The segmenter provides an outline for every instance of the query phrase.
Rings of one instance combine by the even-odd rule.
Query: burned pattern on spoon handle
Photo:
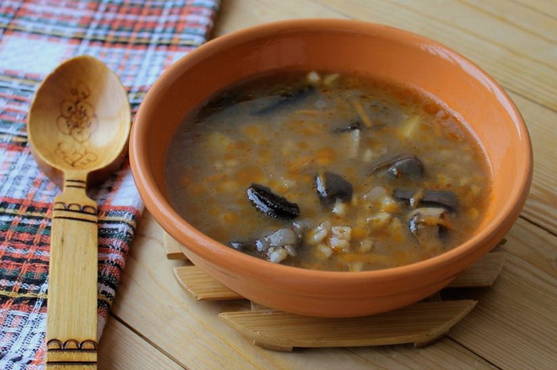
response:
[[[47,366],[67,366],[71,365],[78,366],[96,366],[97,360],[97,342],[92,339],[79,340],[75,339],[68,339],[64,340],[56,339],[49,339],[47,343],[47,351],[48,353]]]
[[[78,202],[67,202],[58,200],[54,202],[53,215],[53,219],[64,219],[97,224],[97,207],[92,204],[82,204]],[[83,189],[83,193],[86,188],[86,184],[84,180],[70,179],[66,179],[64,182],[64,189],[70,191],[75,190],[79,192],[77,189]]]

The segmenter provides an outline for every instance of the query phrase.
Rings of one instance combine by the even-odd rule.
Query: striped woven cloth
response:
[[[0,370],[44,368],[47,279],[49,251],[51,202],[59,190],[37,167],[30,153],[26,133],[26,114],[35,89],[44,76],[63,60],[77,55],[88,54],[99,58],[118,74],[129,92],[129,98],[134,112],[147,90],[164,68],[189,51],[204,42],[211,28],[220,0],[100,0],[96,1],[62,0],[0,0]],[[122,169],[90,194],[99,204],[99,264],[98,309],[101,331],[114,297],[139,215],[143,207],[127,164]]]

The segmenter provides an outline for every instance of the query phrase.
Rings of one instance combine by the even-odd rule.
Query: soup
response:
[[[481,220],[489,190],[488,171],[481,149],[461,122],[449,111],[417,91],[384,82],[351,75],[311,71],[288,71],[262,75],[219,92],[185,119],[169,148],[166,170],[167,190],[172,206],[191,224],[209,236],[237,250],[272,262],[313,269],[348,271],[372,270],[405,265],[435,256],[460,244],[470,237]]]

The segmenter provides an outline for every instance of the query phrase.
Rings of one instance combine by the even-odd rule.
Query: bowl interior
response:
[[[221,37],[201,47],[169,68],[149,92],[139,112],[139,122],[132,134],[132,168],[148,207],[152,205],[162,214],[161,218],[172,219],[162,227],[180,230],[188,227],[164,198],[165,190],[164,172],[167,148],[178,127],[188,113],[215,92],[247,77],[272,70],[292,68],[336,71],[347,74],[354,73],[396,82],[422,91],[442,103],[460,117],[480,143],[489,165],[492,188],[487,209],[480,226],[466,243],[440,256],[414,264],[431,268],[442,259],[459,258],[459,253],[469,251],[515,217],[524,200],[531,172],[531,152],[528,134],[517,110],[501,88],[489,77],[468,60],[437,43],[414,34],[388,27],[359,22],[350,22],[338,20],[306,20],[271,24]],[[214,257],[230,253],[228,248],[207,245],[211,240],[197,231],[190,235],[194,247],[210,251]],[[355,273],[370,274],[375,272]]]

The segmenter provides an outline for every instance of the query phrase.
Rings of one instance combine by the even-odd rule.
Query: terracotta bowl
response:
[[[531,182],[532,159],[529,135],[519,112],[502,88],[489,76],[469,60],[440,44],[415,34],[386,26],[354,21],[318,19],[286,21],[262,25],[223,36],[207,43],[175,63],[161,76],[148,93],[141,106],[131,133],[130,154],[132,168],[136,183],[149,211],[166,231],[185,246],[184,252],[196,265],[233,290],[257,303],[286,311],[313,316],[346,317],[372,314],[395,309],[417,301],[443,288],[458,274],[489,251],[511,227],[523,205]],[[165,180],[163,174],[169,142],[187,113],[217,91],[249,76],[269,70],[296,68],[338,71],[344,73],[356,72],[385,79],[391,79],[419,89],[442,102],[466,122],[485,152],[490,169],[492,190],[487,211],[479,228],[465,243],[439,256],[406,266],[368,272],[334,272],[310,270],[274,264],[243,254],[225,246],[195,229],[173,209],[165,196]]]

